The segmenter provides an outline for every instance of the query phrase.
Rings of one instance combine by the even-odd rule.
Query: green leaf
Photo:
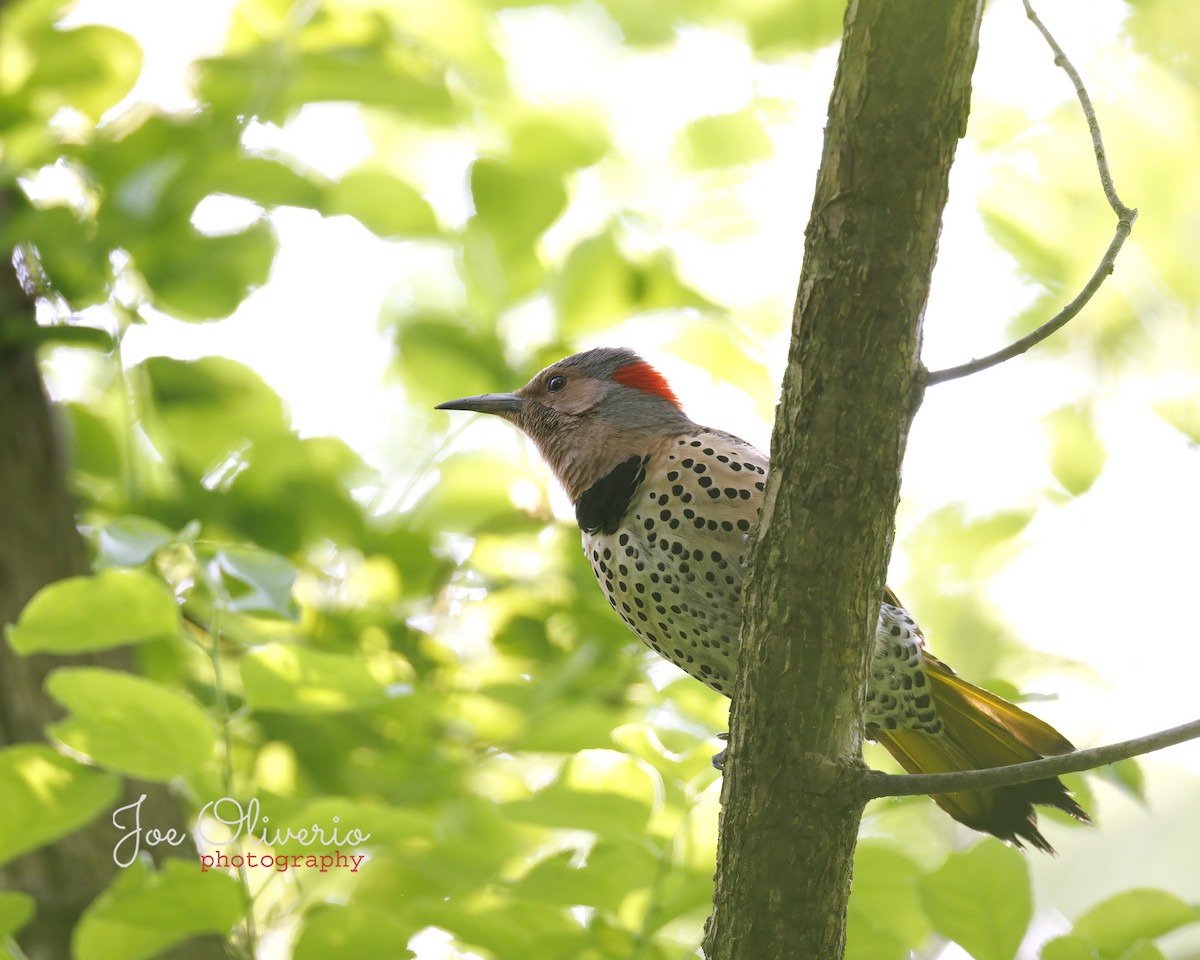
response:
[[[147,378],[154,403],[153,416],[147,418],[147,432],[160,451],[168,452],[194,473],[205,474],[250,444],[287,434],[288,426],[282,400],[252,369],[222,357],[205,357],[191,362],[164,357],[151,357],[135,369]]]
[[[1101,960],[1100,955],[1096,953],[1091,943],[1084,938],[1071,934],[1055,937],[1044,945],[1040,954],[1041,960]]]
[[[575,789],[558,781],[527,799],[509,802],[501,807],[506,816],[517,821],[558,828],[591,830],[602,836],[623,836],[636,835],[644,830],[650,815],[650,806],[639,799],[612,792]]]
[[[1164,954],[1155,944],[1149,941],[1139,941],[1132,946],[1126,952],[1122,954],[1119,960],[1165,960]]]
[[[1138,47],[1156,60],[1155,67],[1165,67],[1177,73],[1194,87],[1200,86],[1200,64],[1197,64],[1190,38],[1200,35],[1200,8],[1192,4],[1178,4],[1168,0],[1140,0],[1129,5],[1129,15],[1123,26],[1123,33],[1132,39]]]
[[[836,41],[841,36],[845,5],[837,0],[810,0],[804,3],[796,3],[791,0],[757,0],[749,5],[743,0],[720,0],[726,14],[744,23],[754,48],[760,52],[776,54],[798,50],[813,50]]]
[[[612,745],[612,730],[621,722],[622,714],[610,704],[572,699],[567,702],[553,702],[538,710],[529,710],[529,726],[510,746],[514,749],[536,752],[563,752],[572,753],[585,748],[605,748]]]
[[[1193,397],[1188,396],[1161,401],[1153,405],[1154,412],[1169,425],[1183,434],[1194,444],[1200,444],[1200,396]]]
[[[98,567],[136,567],[148,561],[162,548],[176,541],[176,533],[157,521],[141,516],[129,515],[117,519],[101,528],[97,536],[97,554],[96,563]]]
[[[315,172],[297,169],[289,161],[261,156],[236,156],[214,163],[208,177],[208,189],[214,193],[223,193],[248,199],[264,207],[289,206],[311,209],[320,209],[327,187],[325,179]]]
[[[567,195],[561,178],[542,171],[526,171],[500,159],[481,158],[471,166],[470,185],[477,220],[496,240],[498,248],[504,253],[529,244],[556,220],[566,207]]]
[[[52,583],[35,594],[8,631],[8,639],[17,653],[26,654],[38,652],[69,653],[104,649],[128,643],[137,643],[156,638],[176,636],[180,625],[179,610],[172,595],[160,581],[141,571],[109,569],[90,576],[74,577]]]
[[[321,212],[327,216],[343,214],[354,217],[373,233],[386,239],[436,236],[440,233],[436,217],[430,204],[413,186],[393,175],[382,171],[361,170],[348,173],[329,187],[321,206]]]
[[[0,322],[0,345],[6,346],[35,347],[57,344],[82,348],[91,348],[107,353],[117,345],[115,339],[109,331],[79,323],[55,323],[47,325],[32,324],[21,322]]]
[[[631,891],[651,886],[656,880],[658,860],[652,851],[640,840],[620,843],[604,840],[597,842],[588,853],[584,863],[575,866],[572,861],[578,857],[575,851],[567,850],[540,860],[514,886],[514,892],[523,898],[539,900],[562,906],[585,905],[616,912]]]
[[[261,548],[232,546],[219,550],[212,560],[228,598],[228,609],[244,613],[275,613],[282,617],[294,620],[298,618],[298,608],[291,593],[297,576],[297,569],[287,558]]]
[[[574,114],[539,114],[522,119],[515,127],[511,136],[510,159],[515,167],[563,172],[593,165],[603,158],[609,146],[608,134],[599,123]]]
[[[674,862],[665,876],[655,882],[653,900],[648,905],[644,925],[650,931],[656,930],[675,920],[688,914],[704,917],[711,911],[713,900],[713,871],[690,868]]]
[[[1021,852],[988,838],[966,851],[951,854],[943,866],[918,882],[922,904],[936,931],[958,943],[977,960],[1013,960],[1033,914],[1028,865]]]
[[[1189,924],[1200,921],[1200,909],[1187,904],[1171,893],[1152,889],[1136,889],[1117,894],[1094,907],[1077,919],[1072,933],[1094,944],[1103,960],[1118,960],[1139,941],[1152,939]]]
[[[687,166],[695,170],[713,169],[753,163],[767,158],[773,153],[773,145],[755,109],[751,107],[737,112],[703,117],[689,123],[680,133],[678,142]]]
[[[1009,214],[983,208],[981,214],[984,224],[993,240],[1016,257],[1024,274],[1054,292],[1061,288],[1064,277],[1071,274],[1065,252],[1042,234]],[[1054,301],[1044,297],[1041,303],[1042,308],[1049,308]],[[1054,314],[1051,309],[1046,316]]]
[[[241,674],[246,697],[256,709],[292,713],[329,713],[360,709],[377,705],[386,699],[386,690],[371,674],[363,660],[354,656],[326,653],[288,644],[274,643],[252,651],[241,660]]]
[[[288,92],[289,104],[297,106],[312,102],[346,101],[379,105],[394,110],[427,115],[431,120],[444,116],[452,103],[442,78],[432,65],[421,60],[415,51],[403,44],[383,41],[377,46],[347,46],[337,49],[302,53],[297,60],[294,84]]]
[[[326,49],[298,53],[278,43],[258,43],[242,54],[200,60],[197,64],[199,96],[223,116],[251,115],[281,124],[292,112],[308,103],[345,101],[376,105],[437,122],[451,116],[453,104],[438,66],[423,58],[419,49],[408,43],[399,43],[387,34],[382,19],[377,17],[368,29],[377,37],[361,37],[361,43],[329,45],[329,37],[321,40]],[[263,77],[271,77],[271,83],[264,84]]]
[[[549,957],[589,960],[593,957],[632,957],[626,942],[624,952],[601,954],[582,954],[579,945],[586,933],[565,911],[545,909],[545,903],[512,899],[488,900],[478,904],[461,897],[435,901],[431,898],[409,912],[423,926],[434,926],[450,931],[464,944],[483,948],[489,956],[498,958]]]
[[[34,913],[36,904],[32,896],[18,892],[0,892],[0,944],[27,923]]]
[[[54,291],[66,298],[76,310],[107,300],[111,291],[113,271],[108,248],[96,241],[93,224],[80,219],[73,210],[63,206],[35,210],[18,202],[10,221],[0,225],[7,244],[26,243],[34,245],[37,258]]]
[[[523,475],[514,464],[498,457],[483,455],[459,454],[448,458],[439,464],[439,481],[414,508],[411,517],[413,527],[420,530],[469,533],[496,521],[519,517],[509,495],[510,485]],[[481,487],[478,479],[483,476],[489,477],[489,482]]]
[[[135,265],[149,286],[154,306],[183,320],[203,321],[228,317],[251,292],[266,282],[277,248],[276,232],[269,222],[262,220],[239,232],[214,236],[203,235],[188,225],[171,234],[153,232],[145,234],[144,241],[131,247]]]
[[[158,955],[169,947],[194,936],[209,933],[226,936],[243,912],[243,894],[237,881],[231,876],[215,871],[201,872],[193,862],[170,857],[158,871],[152,871],[145,860],[140,859],[122,871],[111,885],[85,912],[74,934],[72,955],[75,960],[143,960]]]
[[[1106,452],[1093,424],[1093,415],[1090,407],[1083,405],[1061,407],[1045,419],[1051,434],[1052,450],[1050,464],[1051,470],[1058,482],[1073,496],[1079,496],[1091,487],[1099,475],[1106,460]]]
[[[677,26],[684,20],[688,8],[678,0],[664,0],[654,3],[646,3],[639,0],[604,0],[603,6],[620,28],[626,43],[637,46],[654,46],[668,43],[675,39]]]
[[[918,866],[900,852],[881,842],[864,840],[857,846],[847,920],[846,960],[906,960],[927,938],[930,931],[917,889]]]
[[[1139,801],[1145,802],[1145,785],[1144,774],[1137,758],[1130,758],[1097,769],[1094,773],[1106,781],[1117,786]]]
[[[150,679],[99,668],[58,668],[45,680],[48,693],[72,712],[69,717],[48,726],[48,732],[69,747],[94,759],[97,763],[145,780],[160,781],[200,772],[212,758],[218,738],[209,715],[186,695]]]
[[[714,308],[712,304],[679,280],[671,254],[662,251],[640,263],[634,263],[623,256],[611,229],[578,243],[568,256],[551,290],[561,321],[564,333],[574,336],[595,331],[629,315],[658,309],[692,307],[702,309]]]
[[[66,413],[74,465],[77,471],[115,480],[120,475],[122,458],[116,434],[110,421],[84,404],[72,402],[59,407]]]
[[[114,775],[88,768],[42,744],[21,744],[0,750],[0,809],[5,813],[0,819],[0,864],[70,833],[88,823],[103,811],[112,809],[120,794],[121,780]]]
[[[89,25],[66,30],[44,29],[29,38],[30,53],[37,59],[24,85],[44,98],[52,90],[58,103],[72,107],[92,120],[99,120],[103,113],[123,99],[133,88],[142,67],[142,50],[135,40],[127,34],[108,26]]]
[[[752,359],[732,335],[728,324],[719,322],[688,323],[686,328],[670,341],[669,350],[701,369],[712,370],[714,375],[738,387],[753,397],[769,398],[763,411],[768,417],[772,416],[775,393],[775,385],[762,363]]]
[[[306,913],[294,951],[293,960],[323,960],[334,957],[394,958],[398,960],[406,960],[417,955],[403,947],[419,928],[397,919],[394,912],[366,905],[352,903],[344,906],[320,905]]]
[[[399,330],[397,346],[398,364],[406,385],[420,402],[432,404],[453,398],[446,395],[451,383],[455,397],[513,389],[511,371],[503,359],[503,348],[494,335],[475,333],[458,324],[430,318],[408,323]]]

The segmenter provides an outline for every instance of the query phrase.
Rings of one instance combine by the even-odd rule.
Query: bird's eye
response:
[[[560,375],[557,375],[550,378],[547,383],[547,390],[550,392],[556,392],[561,390],[565,387],[567,382],[566,378]]]

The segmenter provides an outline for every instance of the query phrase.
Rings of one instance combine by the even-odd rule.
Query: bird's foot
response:
[[[714,768],[723,773],[724,766],[729,748],[725,748],[719,753],[713,756],[711,761]],[[728,741],[728,732],[718,734],[718,740]]]

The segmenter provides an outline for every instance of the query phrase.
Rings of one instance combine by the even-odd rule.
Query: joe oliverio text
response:
[[[269,817],[262,815],[257,798],[252,799],[244,806],[234,798],[224,797],[205,804],[200,812],[196,831],[200,842],[206,847],[217,848],[215,853],[199,855],[201,870],[249,867],[263,867],[281,872],[302,867],[317,869],[323,873],[331,869],[348,869],[355,874],[367,855],[342,854],[342,848],[354,849],[370,839],[371,835],[354,828],[341,832],[338,816],[332,817],[332,825],[327,828],[315,823],[310,827],[280,829],[269,826]],[[113,825],[125,832],[113,848],[113,861],[120,867],[130,867],[143,848],[165,844],[176,848],[188,839],[187,833],[173,828],[165,830],[143,825],[141,815],[146,795],[142,794],[137,801],[117,809],[112,816]],[[221,849],[243,837],[270,848],[292,844],[321,848],[321,853],[291,854],[250,853],[229,855]],[[214,840],[205,834],[205,825],[214,821],[228,828],[229,836]]]

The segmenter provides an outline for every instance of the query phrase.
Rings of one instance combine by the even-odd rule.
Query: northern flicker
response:
[[[757,522],[768,472],[768,458],[746,441],[690,421],[663,376],[630,349],[601,348],[570,356],[544,369],[515,393],[474,396],[442,403],[438,408],[495,414],[511,422],[531,437],[574,503],[586,558],[614,610],[644,644],[717,692],[731,696],[735,679],[743,568],[749,537]],[[1074,746],[1052,727],[1018,707],[966,681],[925,650],[921,631],[890,589],[883,597],[865,695],[867,736],[883,744],[909,773],[930,773],[1000,766],[1072,751]],[[1022,785],[934,796],[935,802],[958,821],[1020,846],[1023,841],[1048,852],[1052,849],[1038,829],[1034,804],[1051,805],[1084,822],[1089,818],[1057,778]]]

